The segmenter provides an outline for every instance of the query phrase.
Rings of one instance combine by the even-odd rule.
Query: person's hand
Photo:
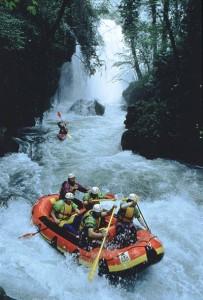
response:
[[[104,227],[101,231],[101,233],[104,239],[104,237],[107,237],[108,233],[106,229]]]
[[[100,203],[99,199],[90,199],[89,202],[91,204],[99,204]]]

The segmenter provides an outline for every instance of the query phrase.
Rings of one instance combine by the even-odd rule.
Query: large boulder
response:
[[[69,111],[72,111],[76,113],[77,114],[86,116],[95,115],[103,115],[105,111],[105,107],[100,103],[96,100],[93,100],[79,99],[70,107]]]
[[[121,141],[121,145],[123,150],[131,150],[135,153],[139,153],[139,154],[144,156],[149,159],[159,158],[163,158],[176,160],[197,165],[203,165],[203,143],[198,144],[194,137],[193,141],[189,136],[184,138],[180,136],[176,136],[155,138],[143,136],[139,135],[135,127],[131,127],[131,128],[125,131],[122,136]]]
[[[6,294],[3,288],[1,286],[0,289],[0,299],[3,300],[15,300],[15,299],[8,296]]]
[[[14,140],[12,132],[9,132],[6,127],[2,126],[2,128],[0,125],[0,156],[3,156],[5,153],[10,152],[17,152],[19,148],[19,147],[18,143]]]

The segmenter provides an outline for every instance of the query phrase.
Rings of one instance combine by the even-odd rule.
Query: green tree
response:
[[[122,25],[123,32],[126,40],[130,48],[132,53],[133,63],[134,68],[137,74],[138,79],[142,79],[142,74],[138,57],[138,52],[137,43],[139,32],[139,16],[140,0],[122,0],[119,6],[119,10],[121,15]]]
[[[3,0],[0,4],[0,10],[1,14],[0,21],[0,37],[4,41],[6,49],[22,48],[27,46],[25,42],[29,37],[26,35],[30,35],[30,26],[32,28],[40,40],[42,51],[48,51],[52,44],[58,39],[63,31],[64,39],[67,31],[68,31],[80,46],[84,58],[83,61],[87,71],[91,74],[95,73],[95,68],[99,67],[101,63],[96,53],[98,42],[97,26],[98,22],[97,14],[90,0],[58,0],[50,1],[46,0],[42,1],[36,0]]]

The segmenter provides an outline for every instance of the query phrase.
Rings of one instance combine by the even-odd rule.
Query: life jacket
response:
[[[118,213],[119,219],[123,221],[124,222],[131,222],[133,220],[135,212],[135,207],[133,206],[129,206],[131,207],[124,208],[122,209],[121,207]]]
[[[70,204],[64,203],[64,206],[62,210],[61,208],[61,211],[57,213],[57,217],[62,220],[65,219],[67,219],[67,217],[70,217],[73,211],[72,204]]]
[[[75,193],[78,189],[78,184],[76,183],[73,185],[72,186],[69,182],[69,192],[73,193],[74,195]]]
[[[86,192],[83,198],[83,201],[87,201],[91,200],[102,199],[105,197],[105,194],[101,193],[101,192],[95,195],[89,192],[87,194]]]
[[[82,231],[89,228],[88,224],[89,225],[95,229],[99,229],[101,222],[101,217],[100,217],[96,219],[92,216],[92,212],[91,210],[86,213],[85,214],[80,225],[80,226],[79,230]],[[88,219],[89,217],[89,221]]]
[[[65,127],[61,127],[59,133],[60,134],[67,134],[68,132],[68,131]]]

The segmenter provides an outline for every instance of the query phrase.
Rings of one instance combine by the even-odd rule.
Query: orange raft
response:
[[[136,273],[150,265],[151,265],[160,261],[164,254],[164,249],[160,241],[152,234],[149,231],[138,228],[137,231],[137,241],[129,246],[123,248],[103,249],[101,255],[99,265],[99,274],[125,276],[129,274]],[[39,229],[41,235],[54,247],[62,253],[67,253],[77,254],[78,261],[82,264],[91,267],[96,256],[100,248],[95,248],[90,251],[80,248],[79,237],[62,229],[51,219],[50,214],[53,203],[58,200],[58,194],[54,194],[41,197],[34,205],[32,211],[32,218],[33,222]],[[116,218],[113,219],[113,225],[110,227],[109,234],[110,241],[115,235],[115,228]],[[108,223],[108,218],[105,222]]]

